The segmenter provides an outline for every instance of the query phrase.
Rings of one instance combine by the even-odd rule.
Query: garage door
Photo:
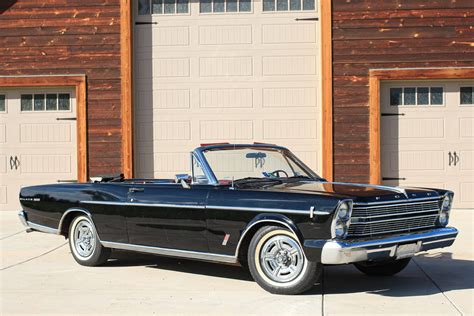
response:
[[[18,194],[21,187],[31,185],[49,183],[55,183],[59,181],[69,181],[77,179],[76,129],[75,114],[75,103],[74,92],[68,90],[37,89],[33,90],[0,90],[0,210],[19,210]]]
[[[226,142],[240,143],[267,142],[288,146],[315,170],[319,169],[320,141],[319,70],[317,6],[314,0],[268,0],[262,1],[236,0],[166,1],[148,0],[136,0],[135,17],[135,155],[136,175],[140,177],[173,177],[177,173],[189,171],[189,152],[201,143]]]
[[[434,81],[432,82],[398,82],[386,83],[382,85],[381,104],[382,117],[381,121],[382,137],[381,141],[382,159],[382,175],[385,184],[391,185],[437,187],[453,190],[456,194],[454,203],[454,207],[463,208],[474,208],[474,109],[473,98],[474,81],[457,82],[451,81]]]

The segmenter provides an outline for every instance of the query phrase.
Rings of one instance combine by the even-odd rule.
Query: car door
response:
[[[186,189],[180,184],[171,184],[140,184],[130,186],[128,195],[131,211],[126,215],[129,239],[131,244],[173,249],[208,252],[208,246],[206,232],[205,205],[210,186],[196,185]]]

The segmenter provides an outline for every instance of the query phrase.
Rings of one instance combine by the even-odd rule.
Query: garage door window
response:
[[[220,13],[243,12],[251,12],[251,0],[200,0],[200,13]]]
[[[263,0],[263,11],[269,12],[274,11],[311,11],[315,10],[315,0]]]
[[[23,112],[36,111],[34,112],[49,111],[70,111],[71,109],[70,94],[64,93],[49,93],[45,94],[21,94],[21,111]]]
[[[444,91],[443,87],[397,87],[393,88],[390,88],[390,106],[416,106],[443,105],[444,95]]]
[[[0,112],[6,112],[6,103],[5,99],[6,101],[5,95],[0,95]]]
[[[189,13],[189,0],[138,0],[138,9],[139,15],[162,14],[184,14]]]
[[[474,103],[474,87],[461,87],[460,90],[460,104],[463,105],[473,105]]]

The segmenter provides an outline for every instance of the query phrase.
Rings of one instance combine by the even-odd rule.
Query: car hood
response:
[[[286,182],[281,184],[271,185],[263,185],[254,189],[269,191],[308,194],[313,194],[331,196],[339,198],[344,198],[353,199],[355,202],[366,203],[400,200],[426,198],[434,198],[440,196],[438,190],[423,188],[408,188],[381,186],[351,183],[331,182],[309,181],[298,181],[296,182]]]

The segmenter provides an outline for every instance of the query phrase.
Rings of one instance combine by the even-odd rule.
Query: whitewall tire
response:
[[[287,229],[281,227],[271,226],[266,226],[257,231],[250,244],[248,252],[248,261],[249,269],[255,281],[263,288],[269,292],[275,294],[299,294],[311,289],[320,276],[322,271],[322,266],[320,263],[308,261],[304,253],[303,249],[294,233]]]
[[[69,244],[71,252],[75,260],[80,264],[86,266],[95,266],[100,265],[106,262],[110,256],[111,250],[102,246],[98,237],[98,234],[92,221],[88,216],[80,215],[73,220],[69,228]]]

